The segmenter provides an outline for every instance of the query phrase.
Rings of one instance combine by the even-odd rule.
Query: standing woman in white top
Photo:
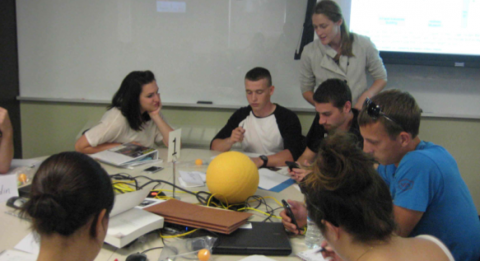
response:
[[[330,0],[322,0],[316,4],[312,20],[313,26],[318,37],[315,41],[305,46],[301,56],[300,75],[301,89],[303,96],[309,103],[314,104],[313,97],[314,89],[324,81],[331,78],[335,78],[346,80],[352,91],[352,102],[355,108],[360,110],[366,97],[372,97],[383,89],[387,82],[387,75],[386,70],[375,46],[368,37],[349,32],[340,8],[336,3]],[[367,84],[366,69],[374,80],[372,85],[368,88]]]
[[[357,261],[378,260],[401,261],[405,260],[414,261],[434,260],[439,261],[453,261],[454,259],[447,247],[435,237],[427,235],[423,235],[412,238],[404,238],[395,234],[395,227],[392,198],[388,186],[373,167],[375,161],[371,155],[365,153],[356,144],[356,138],[351,134],[338,132],[333,135],[327,137],[320,146],[317,158],[313,166],[313,172],[307,176],[304,185],[308,214],[319,228],[326,241],[321,244],[325,249],[322,254],[332,260]],[[301,218],[298,212],[296,217]]]
[[[158,90],[159,90],[154,75],[151,71],[133,71],[124,79],[119,89],[114,96],[108,110],[103,116],[99,124],[89,130],[79,138],[75,145],[76,151],[89,154],[96,153],[119,145],[123,143],[133,142],[149,147],[162,142],[168,147],[168,142],[169,132],[173,130],[168,124],[161,113],[162,104]]]

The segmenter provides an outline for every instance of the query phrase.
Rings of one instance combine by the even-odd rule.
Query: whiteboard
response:
[[[193,0],[171,1],[135,0],[87,0],[75,1],[53,0],[17,0],[17,14],[20,90],[20,97],[92,100],[110,100],[125,76],[133,70],[150,70],[155,74],[163,103],[195,104],[199,101],[211,101],[216,105],[246,105],[244,78],[247,71],[256,66],[261,66],[270,70],[276,90],[272,100],[291,108],[313,108],[302,98],[298,78],[298,62],[293,59],[296,47],[299,43],[303,28],[307,0]]]
[[[302,33],[307,0],[194,0],[172,1],[137,0],[91,0],[73,1],[51,0],[17,0],[17,22],[20,89],[20,97],[42,100],[109,101],[126,75],[133,70],[150,70],[155,73],[163,104],[186,106],[196,106],[197,101],[212,101],[214,107],[236,108],[247,104],[244,89],[244,74],[254,66],[263,66],[271,71],[276,90],[271,100],[296,111],[313,111],[313,107],[304,100],[299,87],[298,72],[299,62],[292,59]],[[471,118],[480,118],[480,75],[477,68],[463,68],[399,65],[386,65],[388,76],[388,88],[397,88],[408,91],[413,95],[427,116]],[[342,7],[346,22],[349,22],[350,0],[336,0]]]

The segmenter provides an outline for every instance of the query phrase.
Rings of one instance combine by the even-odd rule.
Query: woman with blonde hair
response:
[[[331,0],[322,0],[316,4],[312,18],[312,22],[315,32],[318,38],[311,43],[306,45],[302,53],[300,67],[300,85],[303,96],[308,102],[314,105],[313,95],[315,88],[327,79],[334,78],[345,80],[351,88],[352,94],[352,107],[361,110],[364,100],[368,97],[372,97],[378,93],[386,86],[387,80],[387,73],[378,51],[369,37],[349,32],[341,10],[338,4]],[[371,86],[367,86],[367,81],[366,70],[372,76],[373,82]]]

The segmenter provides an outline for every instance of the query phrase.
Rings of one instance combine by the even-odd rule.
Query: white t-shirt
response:
[[[242,147],[243,151],[257,153],[265,155],[272,155],[284,150],[283,138],[280,133],[276,118],[274,114],[268,116],[263,118],[256,117],[251,110],[250,113],[244,120],[240,122],[239,126],[241,126],[245,129],[244,138],[242,142]]]
[[[142,130],[138,131],[131,129],[127,120],[122,114],[120,110],[116,108],[112,108],[105,113],[101,119],[99,124],[87,131],[85,135],[90,145],[93,147],[106,143],[121,143],[136,142],[144,146],[151,147],[156,143],[159,144],[163,141],[163,137],[153,120],[150,120],[142,125]],[[160,112],[162,119],[164,118]]]
[[[276,109],[272,114],[262,118],[254,116],[251,106],[243,107],[237,110],[229,119],[227,123],[213,139],[211,145],[215,139],[225,139],[231,136],[232,131],[236,128],[240,126],[245,129],[244,138],[242,142],[242,150],[245,152],[267,155],[272,155],[284,150],[288,149],[295,160],[302,154],[305,149],[305,142],[302,134],[300,121],[295,113],[275,103]]]

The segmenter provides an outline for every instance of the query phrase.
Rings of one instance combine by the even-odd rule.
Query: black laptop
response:
[[[218,238],[212,251],[213,254],[240,255],[253,255],[286,256],[292,253],[292,249],[289,238],[284,228],[282,223],[262,222],[251,222],[252,226],[252,229],[244,229],[240,228],[229,235],[222,234],[218,234]]]

